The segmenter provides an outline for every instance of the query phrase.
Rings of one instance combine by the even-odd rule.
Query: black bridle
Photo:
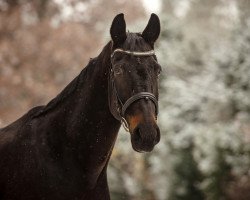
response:
[[[128,123],[125,118],[125,114],[127,109],[135,102],[141,99],[151,100],[154,103],[155,107],[155,115],[157,119],[158,111],[158,101],[154,94],[153,94],[149,92],[140,92],[134,95],[126,100],[125,103],[122,102],[120,97],[116,89],[114,81],[113,66],[111,67],[110,78],[110,90],[114,90],[113,91],[120,105],[116,105],[116,110],[118,114],[116,117],[119,121],[120,120],[123,125],[125,130],[128,131],[129,131],[129,127]],[[128,51],[121,49],[117,49],[112,53],[111,58],[112,59],[116,52],[120,52],[131,55],[136,56],[151,56],[155,55],[155,54],[154,50],[143,52]],[[120,108],[121,106],[121,110]]]

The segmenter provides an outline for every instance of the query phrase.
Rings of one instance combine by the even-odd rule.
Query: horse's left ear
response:
[[[125,14],[121,13],[114,18],[110,29],[110,34],[113,41],[115,47],[117,47],[124,43],[127,37],[126,32],[126,24],[124,19],[124,15]]]
[[[142,33],[142,36],[146,42],[147,42],[153,47],[155,42],[159,36],[160,32],[160,22],[159,18],[156,14],[152,13],[148,23],[146,27]]]

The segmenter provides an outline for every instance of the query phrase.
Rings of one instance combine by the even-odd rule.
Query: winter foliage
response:
[[[218,200],[222,199],[243,200],[250,199],[250,13],[250,4],[248,0],[184,0],[180,1],[162,0],[158,14],[162,24],[162,32],[156,47],[159,62],[163,69],[160,79],[160,113],[158,121],[161,131],[161,140],[152,153],[140,154],[132,150],[129,134],[121,129],[109,164],[108,175],[112,200]],[[124,12],[130,31],[142,30],[148,18],[140,4],[134,1],[74,0],[33,1],[27,0],[0,0],[0,127],[17,118],[31,107],[40,104],[44,104],[58,93],[82,68],[84,63],[99,50],[110,38],[107,25],[117,13]],[[90,48],[96,43],[96,49]]]
[[[157,47],[159,61],[163,67],[161,78],[160,114],[159,121],[162,135],[161,142],[152,154],[142,156],[142,160],[147,167],[147,176],[151,176],[150,184],[147,188],[156,199],[182,200],[191,199],[207,199],[211,200],[222,199],[245,199],[249,198],[250,180],[250,142],[249,138],[250,132],[250,50],[250,18],[242,14],[240,8],[244,2],[231,1],[233,8],[233,15],[237,20],[227,21],[230,16],[223,15],[228,6],[226,2],[221,1],[210,7],[206,13],[202,13],[207,19],[208,29],[196,26],[203,25],[194,18],[195,26],[190,22],[189,12],[198,13],[197,8],[206,6],[200,1],[186,1],[190,7],[186,19],[164,12],[164,5],[168,6],[169,1],[164,1],[162,11],[162,36]],[[132,199],[142,199],[141,195],[134,197],[134,192],[127,191]],[[139,195],[144,192],[138,185]],[[227,23],[224,27],[220,22]],[[177,2],[171,6],[178,6]],[[213,31],[216,27],[220,30]]]

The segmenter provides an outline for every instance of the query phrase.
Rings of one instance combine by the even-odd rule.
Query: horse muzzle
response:
[[[156,144],[158,144],[160,140],[160,130],[156,123],[139,123],[133,130],[131,133],[131,141],[133,149],[138,152],[151,152]]]

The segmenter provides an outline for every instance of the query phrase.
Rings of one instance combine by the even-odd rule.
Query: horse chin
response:
[[[132,134],[131,136],[131,140],[132,148],[137,152],[142,153],[151,152],[154,148],[155,145],[153,144],[144,144],[140,142],[135,140]]]
[[[154,146],[150,147],[146,147],[133,145],[133,144],[132,142],[132,147],[134,150],[135,151],[139,153],[147,153],[151,152],[154,148]]]
[[[141,153],[144,152],[151,152],[154,148],[155,145],[159,143],[160,139],[160,131],[157,125],[155,124],[138,124],[133,130],[131,134],[131,143],[134,150]]]

